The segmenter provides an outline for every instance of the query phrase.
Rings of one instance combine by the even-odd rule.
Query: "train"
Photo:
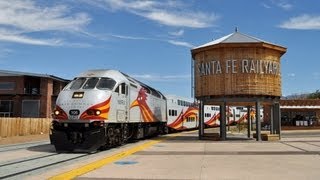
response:
[[[96,69],[94,70],[88,70],[78,75],[62,89],[57,98],[55,107],[53,111],[53,118],[50,131],[50,142],[54,145],[57,152],[93,152],[121,145],[129,141],[142,139],[153,136],[166,134],[171,132],[187,130],[197,128],[199,124],[199,111],[197,102],[192,99],[171,95],[165,96],[159,91],[141,82],[118,70],[106,69]],[[205,116],[204,118],[206,127],[214,127],[219,126],[219,106],[205,106]],[[234,106],[227,111],[235,116],[229,123],[245,120],[246,116],[245,110],[237,110]],[[235,115],[236,110],[239,114]]]

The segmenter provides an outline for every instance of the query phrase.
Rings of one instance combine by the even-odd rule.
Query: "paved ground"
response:
[[[229,140],[225,141],[198,140],[198,131],[195,132],[185,132],[176,137],[163,140],[151,140],[145,141],[150,145],[134,145],[133,149],[118,150],[113,156],[104,157],[100,160],[86,166],[76,167],[73,172],[77,175],[76,179],[125,179],[129,180],[138,179],[239,179],[264,179],[268,180],[277,179],[320,179],[320,138],[319,131],[311,131],[319,135],[311,136],[295,136],[295,131],[283,132],[294,135],[284,136],[279,142],[258,142],[254,140],[248,140],[242,139],[245,135],[235,133],[228,134]]]
[[[240,140],[244,136],[240,134],[229,134],[229,140],[222,142],[220,141],[198,140],[197,132],[181,133],[179,136],[161,141],[150,146],[141,148],[142,149],[122,158],[113,160],[112,157],[107,157],[103,160],[75,170],[74,172],[79,173],[78,179],[82,180],[89,179],[127,179],[131,180],[136,179],[201,179],[264,179],[268,180],[277,179],[320,179],[320,136],[302,137],[297,138],[293,137],[284,138],[280,141],[276,142],[258,142],[254,140]],[[99,163],[107,162],[104,166],[100,167]],[[96,163],[100,168],[95,168]],[[114,156],[122,156],[120,153]],[[87,173],[80,173],[82,171]]]
[[[47,134],[40,134],[38,135],[34,135],[22,136],[18,136],[3,138],[0,137],[0,145],[11,144],[24,143],[28,142],[37,141],[47,140],[49,139],[49,135]]]

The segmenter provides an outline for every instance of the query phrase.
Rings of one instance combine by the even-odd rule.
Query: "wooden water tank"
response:
[[[281,96],[281,68],[280,57],[286,52],[286,48],[237,32],[233,33],[211,42],[197,47],[191,50],[193,61],[194,59],[194,75],[195,97],[203,97],[207,96],[214,97],[256,96],[279,97]]]

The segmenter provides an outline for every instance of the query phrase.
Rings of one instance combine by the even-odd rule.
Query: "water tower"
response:
[[[279,102],[281,95],[281,65],[280,58],[286,52],[286,48],[236,31],[226,36],[194,48],[191,51],[193,62],[193,75],[194,95],[200,102],[200,120],[199,137],[203,136],[203,115],[203,105],[220,105],[220,140],[226,140],[226,106],[247,106],[249,112],[249,107],[255,106],[256,118],[256,130],[257,140],[261,140],[260,110],[260,106],[271,106],[271,112],[266,112],[271,114],[271,134],[280,134],[280,109]],[[250,138],[250,132],[248,134]]]

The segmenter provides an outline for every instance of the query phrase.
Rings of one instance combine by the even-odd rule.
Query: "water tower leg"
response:
[[[275,125],[274,130],[275,134],[278,134],[279,135],[279,139],[281,139],[281,116],[280,105],[278,102],[273,104],[275,105],[273,106],[274,108],[273,112],[274,120],[274,127]]]
[[[222,141],[226,140],[226,102],[223,102],[223,105],[220,105],[220,140],[224,140]]]
[[[201,140],[203,138],[204,134],[204,105],[203,101],[200,101],[199,106],[199,139]]]
[[[250,106],[248,106],[247,109],[247,126],[248,138],[252,137],[251,136],[251,121],[250,110]]]
[[[274,112],[273,114],[274,110],[274,105],[270,106],[270,134],[274,134]]]
[[[256,139],[257,141],[261,141],[261,126],[260,111],[260,103],[257,99],[256,104],[256,108],[255,106],[256,110]]]

